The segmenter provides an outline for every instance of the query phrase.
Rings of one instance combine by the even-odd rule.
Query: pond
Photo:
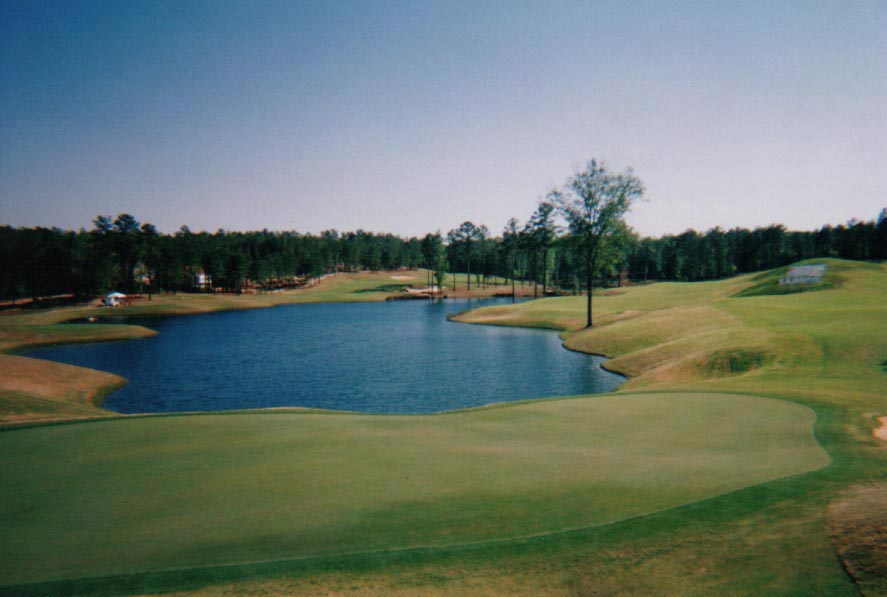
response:
[[[131,382],[108,396],[102,406],[122,413],[209,411],[277,407],[301,407],[375,413],[427,413],[479,406],[496,402],[613,391],[625,378],[601,369],[604,358],[567,351],[556,333],[551,331],[461,324],[446,320],[446,315],[509,298],[482,301],[403,301],[369,303],[294,305],[263,309],[127,321],[156,329],[159,335],[141,340],[47,347],[28,351],[26,355],[117,373]]]

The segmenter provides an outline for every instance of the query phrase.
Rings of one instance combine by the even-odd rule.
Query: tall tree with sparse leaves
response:
[[[644,186],[630,168],[619,174],[611,173],[602,162],[591,160],[585,167],[569,179],[563,192],[556,197],[557,205],[568,223],[570,230],[577,238],[584,256],[586,275],[587,305],[587,327],[593,327],[592,306],[593,278],[599,268],[603,249],[607,239],[617,231],[624,215],[635,201],[643,197]]]

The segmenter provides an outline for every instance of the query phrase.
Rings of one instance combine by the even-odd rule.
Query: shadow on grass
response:
[[[366,288],[352,291],[352,294],[363,294],[385,292],[387,293],[398,292],[409,286],[409,284],[388,284],[370,288]]]

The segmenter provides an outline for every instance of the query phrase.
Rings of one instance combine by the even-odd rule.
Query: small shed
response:
[[[212,276],[208,274],[201,270],[199,273],[195,274],[194,279],[194,287],[198,290],[204,292],[212,292],[213,286]]]
[[[126,298],[125,294],[118,292],[110,292],[103,298],[102,303],[103,306],[114,307],[119,307]]]

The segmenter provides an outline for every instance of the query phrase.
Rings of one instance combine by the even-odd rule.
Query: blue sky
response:
[[[646,185],[648,200],[629,213],[628,222],[644,235],[780,223],[797,230],[875,217],[887,203],[887,2],[385,2],[160,2],[44,2],[0,1],[0,224],[88,229],[95,215],[128,212],[168,233],[185,224],[196,230],[296,229],[307,232],[362,229],[409,235],[451,229],[467,218],[498,233],[510,216],[525,220],[542,196],[590,158],[602,159],[615,171],[631,166]]]

